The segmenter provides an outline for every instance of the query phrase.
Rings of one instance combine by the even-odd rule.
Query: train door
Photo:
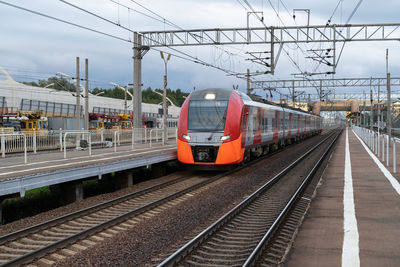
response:
[[[246,133],[245,145],[248,146],[253,144],[254,142],[254,137],[256,130],[257,110],[258,109],[254,107],[250,107],[248,114]]]
[[[264,109],[263,118],[263,131],[262,142],[264,142],[272,140],[273,136],[274,125],[273,124],[274,120],[273,117],[274,113],[273,110],[268,109]]]
[[[278,121],[278,129],[279,127],[278,131],[279,131],[278,137],[280,138],[284,138],[285,134],[285,112],[283,111],[279,111],[279,117],[277,121]]]
[[[241,143],[243,148],[246,144],[247,140],[248,136],[247,138],[248,133],[247,132],[249,117],[249,109],[251,109],[247,106],[244,106],[243,109],[241,119],[241,129],[240,131],[242,136],[242,140]]]
[[[279,119],[280,115],[280,111],[276,110],[274,112],[273,122],[274,132],[273,136],[273,140],[277,140],[279,138],[280,124]]]

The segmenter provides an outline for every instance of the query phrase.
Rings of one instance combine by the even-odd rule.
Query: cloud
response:
[[[125,84],[132,83],[132,44],[91,32],[2,5],[0,9],[1,22],[0,64],[5,67],[27,71],[19,80],[36,79],[60,71],[73,75],[75,71],[75,59],[78,55],[83,63],[85,58],[89,58],[91,86],[108,86],[109,81]],[[228,27],[246,27],[247,12],[237,1],[223,0],[218,1],[208,0],[199,1],[189,0],[176,0],[172,1],[152,0],[139,2],[185,29]],[[390,65],[394,76],[400,68],[399,42],[360,42],[346,44],[337,71],[337,77],[380,76],[384,75],[384,55],[386,47],[390,47]],[[179,88],[190,91],[194,86],[198,88],[211,87],[220,87],[231,88],[234,83],[245,89],[245,82],[223,72],[187,61],[174,56],[168,64],[168,83],[170,88]],[[279,12],[282,22],[265,0],[262,7],[259,1],[249,1],[256,11],[263,11],[265,25],[292,25],[306,25],[308,15],[304,12],[296,12],[296,21],[292,17],[293,8],[311,8],[310,24],[325,24],[331,15],[338,2],[337,0],[321,1],[301,0],[294,3],[287,1],[280,2],[279,7],[274,1],[274,9]],[[166,24],[144,16],[135,11],[145,12],[154,17],[160,18],[127,0],[117,0],[122,4],[129,6],[130,10],[106,0],[90,0],[86,1],[70,0],[69,1],[114,22],[139,31],[173,29]],[[253,46],[242,45],[217,48],[213,46],[181,48],[177,49],[219,67],[244,73],[248,67],[253,71],[266,71],[265,67],[248,61],[245,51],[265,51],[269,49],[263,45]],[[132,34],[118,27],[57,1],[45,0],[30,1],[24,0],[17,0],[12,3],[127,39],[132,39]],[[319,44],[300,45],[302,52],[295,44],[286,45],[280,57],[274,78],[268,75],[255,77],[255,79],[287,79],[300,72],[286,54],[296,61],[300,69],[312,72],[316,65],[311,59],[303,59],[309,55],[306,51],[312,48],[320,48]],[[349,23],[380,23],[397,22],[400,2],[392,0],[383,3],[373,2],[366,2],[362,4]],[[164,73],[164,65],[157,51],[152,50],[146,54],[143,60],[143,86],[162,87],[162,77]],[[332,23],[346,22],[359,0],[342,1],[332,19]],[[250,26],[263,26],[254,16],[250,16]],[[331,68],[321,66],[320,71],[326,71]],[[175,54],[180,53],[166,49],[162,49]],[[82,62],[81,70],[85,70]]]

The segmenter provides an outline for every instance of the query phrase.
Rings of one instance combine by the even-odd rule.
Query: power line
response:
[[[112,2],[118,5],[119,6],[121,6],[129,10],[133,10],[133,11],[142,15],[149,18],[159,22],[164,23],[172,27],[174,27],[175,26],[163,20],[159,19],[156,18],[145,13],[129,7],[120,3],[115,1],[116,0],[109,0]]]
[[[217,69],[221,70],[231,75],[232,71],[216,66],[215,66],[200,59],[194,57],[177,49],[169,47],[168,48],[170,49],[177,52],[182,54],[192,59],[194,60],[191,60],[178,55],[174,54],[174,56],[179,58],[184,59],[210,67],[213,67]],[[71,6],[80,10],[88,14],[112,24],[123,29],[131,32],[134,33],[134,31],[121,25],[120,23],[116,23],[112,21],[94,13],[87,10],[76,5],[70,3],[64,0],[58,0],[60,1]],[[180,27],[174,24],[169,21],[168,21],[171,25],[175,25],[176,27]],[[163,51],[158,49],[153,49],[157,51]],[[150,12],[154,13],[158,16],[160,16],[155,13],[150,10]],[[124,6],[124,7],[129,8],[129,7]],[[136,3],[138,2],[132,1]],[[143,7],[142,4],[141,7]]]
[[[83,29],[93,32],[110,37],[116,39],[127,42],[132,43],[132,41],[127,39],[110,34],[100,31],[84,26],[71,22],[42,13],[29,9],[19,6],[7,2],[1,1],[0,0],[0,4],[8,5],[8,6],[28,12],[34,14],[44,17],[61,22],[67,24]]]
[[[132,2],[138,5],[146,10],[152,14],[157,16],[159,19],[144,13],[131,8],[128,6],[122,4],[114,0],[109,0],[112,2],[129,10],[133,10],[138,13],[145,16],[162,23],[169,25],[169,26],[174,27],[180,30],[184,30],[184,28],[183,28],[152,10],[137,2],[138,1],[129,0]],[[212,46],[216,48],[217,49],[219,49],[231,54],[235,56],[240,56],[240,57],[244,58],[246,57],[242,56],[238,54],[243,51],[242,50],[232,46],[226,45],[225,46],[239,51],[239,52],[235,54],[230,52],[215,45]]]
[[[174,27],[181,30],[185,30],[183,28],[162,16],[157,13],[134,0],[129,0],[132,2],[138,5],[146,10],[152,14],[155,15],[161,19],[162,19],[162,21],[170,26]],[[211,64],[192,56],[177,49],[166,46],[167,47],[172,50],[185,55],[195,60],[195,63],[199,63],[210,67],[217,67],[217,65],[214,58],[214,66]],[[241,56],[238,54],[240,53],[235,54],[221,48],[217,46],[213,45],[216,49],[223,51],[232,56]],[[216,68],[222,70],[228,74],[231,74],[236,72],[225,69],[221,67]],[[128,9],[129,11],[130,7],[121,4],[113,0],[109,0],[112,2],[116,4],[124,7]],[[152,39],[154,42],[159,43],[159,42],[153,39]],[[161,21],[156,18],[154,18],[158,21]],[[159,50],[152,48],[155,50],[159,51]],[[242,50],[238,49],[236,49],[240,51]],[[245,58],[246,57],[242,56],[241,57]]]
[[[84,26],[68,21],[58,18],[42,13],[29,9],[6,2],[0,0],[0,4],[2,4],[31,13],[37,15],[54,20],[73,26],[93,32],[100,34],[120,40],[125,42],[134,43],[133,41],[126,39],[110,34],[103,32]],[[185,58],[181,56],[173,55],[177,57],[189,61],[218,69],[223,71],[229,74],[233,73],[232,71],[228,70],[215,66],[200,59],[193,57],[188,54],[173,48],[169,48],[190,58]],[[132,30],[128,29],[109,20],[104,18],[101,18],[102,19],[119,27],[121,27],[132,32]],[[83,11],[87,12],[87,13],[100,18],[101,16],[99,16],[91,12],[81,9]],[[153,49],[157,51],[163,51],[158,49]]]

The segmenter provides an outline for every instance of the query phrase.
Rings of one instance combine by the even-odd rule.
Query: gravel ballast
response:
[[[275,175],[285,166],[314,145],[324,137],[318,136],[290,146],[283,151],[255,164],[243,169],[224,178],[220,181],[198,191],[185,201],[146,220],[140,222],[128,231],[123,232],[67,259],[58,263],[56,266],[136,266],[155,265],[187,241],[195,236],[210,224],[235,206],[255,190]]]

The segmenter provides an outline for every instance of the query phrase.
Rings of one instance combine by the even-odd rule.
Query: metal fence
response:
[[[85,149],[89,147],[97,148],[98,147],[114,147],[114,151],[119,146],[126,144],[131,144],[132,150],[138,144],[147,144],[151,147],[155,143],[164,143],[163,136],[163,129],[143,128],[136,128],[132,129],[107,129],[91,131],[71,131],[65,130],[39,131],[35,131],[19,133],[9,133],[1,132],[0,137],[2,158],[9,153],[32,152],[36,155],[37,151],[50,150],[58,150],[62,151],[71,148]],[[168,128],[168,140],[176,140],[177,128]]]
[[[400,139],[395,137],[391,138],[386,134],[382,134],[378,132],[372,131],[368,129],[356,126],[351,126],[354,131],[364,142],[366,144],[382,163],[386,164],[386,166],[392,168],[393,173],[396,173],[397,169],[397,156],[396,151],[399,151],[396,146],[400,143]]]

